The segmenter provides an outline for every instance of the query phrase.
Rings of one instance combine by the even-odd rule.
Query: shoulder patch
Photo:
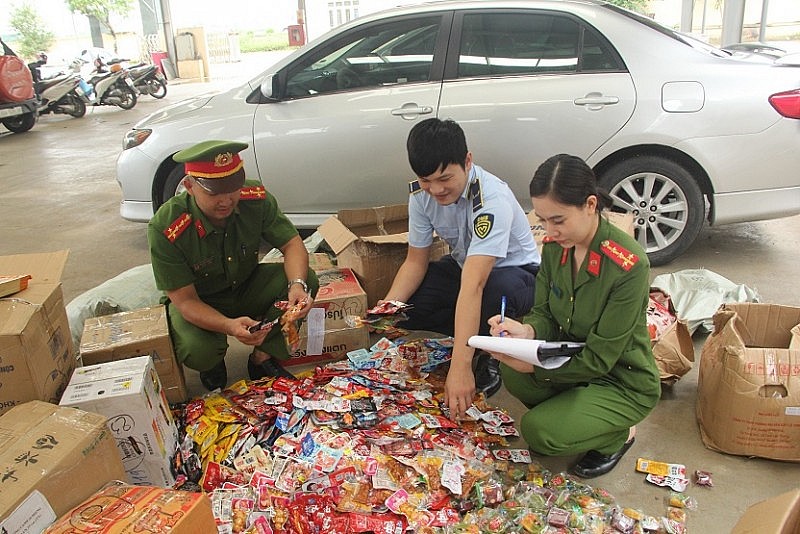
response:
[[[413,194],[417,193],[422,190],[421,185],[418,179],[416,180],[410,181],[408,184],[409,190],[409,194]]]
[[[240,191],[240,200],[260,200],[266,198],[266,188],[262,185],[257,186],[253,186],[243,187]]]
[[[168,226],[163,232],[169,241],[174,243],[177,238],[189,227],[192,217],[189,213],[183,213]]]
[[[475,234],[478,238],[483,239],[487,237],[491,231],[493,225],[494,215],[490,213],[483,213],[474,219],[473,224],[473,229]]]
[[[639,257],[615,242],[611,240],[604,240],[601,244],[601,251],[625,271],[629,271],[639,260]]]
[[[472,209],[473,213],[478,211],[483,207],[482,194],[480,183],[480,179],[476,179],[470,183],[468,191],[468,197],[472,202]]]

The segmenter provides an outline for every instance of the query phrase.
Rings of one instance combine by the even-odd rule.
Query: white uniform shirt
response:
[[[446,206],[440,206],[432,196],[420,190],[411,194],[409,201],[409,246],[423,248],[432,245],[434,231],[448,243],[453,257],[462,268],[467,257],[474,254],[497,257],[495,267],[506,267],[540,263],[540,257],[525,213],[506,183],[473,163],[469,176],[467,186],[457,202]]]

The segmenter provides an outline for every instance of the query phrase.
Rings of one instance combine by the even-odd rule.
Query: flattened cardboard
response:
[[[700,361],[696,413],[703,443],[710,449],[732,454],[796,462],[800,461],[800,350],[790,348],[793,328],[800,323],[800,308],[770,304],[745,303],[741,304],[723,304],[713,316],[714,332],[705,340]]]
[[[86,319],[80,345],[80,354],[84,365],[91,365],[147,355],[151,357],[169,403],[178,403],[186,401],[188,395],[183,366],[176,359],[169,333],[165,305],[144,308]]]
[[[76,368],[64,394],[60,405],[76,407],[101,414],[107,418],[107,425],[118,446],[118,452],[127,473],[126,479],[133,485],[174,486],[175,480],[170,469],[178,438],[177,429],[151,358],[146,356],[132,358]]]
[[[210,500],[205,494],[160,488],[114,484],[103,489],[61,517],[56,523],[46,530],[46,534],[72,534],[76,532],[103,534],[125,534],[136,532],[183,534],[217,533],[217,529]]]
[[[800,534],[800,488],[799,488],[757,503],[749,507],[738,521],[730,534]]]
[[[33,400],[40,400],[57,403],[76,364],[60,281],[68,254],[67,250],[48,253],[0,256],[0,273],[27,273],[32,276],[26,289],[0,299],[0,415],[12,407]]]
[[[106,425],[106,418],[101,415],[35,400],[11,408],[0,417],[0,472],[5,473],[4,482],[0,486],[0,531],[37,534],[57,517],[78,504],[109,482],[125,476],[124,468],[117,452],[116,444]]]
[[[406,204],[393,205],[351,210],[344,210],[324,221],[318,230],[336,255],[338,266],[352,269],[366,293],[368,306],[373,307],[378,300],[384,298],[390,288],[396,274],[406,257],[408,246],[408,208]],[[448,245],[437,236],[431,247],[431,260],[435,260],[448,253]]]

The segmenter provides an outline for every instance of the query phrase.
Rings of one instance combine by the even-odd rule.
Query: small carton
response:
[[[341,268],[318,273],[320,285],[313,307],[300,329],[301,340],[297,349],[292,353],[287,365],[292,366],[342,358],[348,351],[369,346],[369,329],[363,326],[355,327],[349,318],[356,317],[364,317],[367,309],[367,297],[351,269]]]
[[[675,477],[685,479],[686,477],[686,465],[669,463],[642,458],[637,458],[636,470],[640,472],[661,476]]]
[[[177,428],[150,356],[143,356],[77,368],[64,393],[60,405],[76,407],[104,415],[110,432],[117,442],[118,450],[127,474],[127,479],[131,484],[169,487],[174,485],[175,479],[171,472],[171,464],[176,450],[178,437]]]
[[[800,534],[800,488],[798,488],[757,503],[749,507],[735,525],[731,533],[736,534]]]
[[[59,516],[90,496],[107,483],[125,477],[125,470],[117,452],[116,443],[106,425],[106,418],[102,415],[35,400],[10,408],[0,418],[0,470],[3,474],[0,490],[0,532],[20,534],[39,534]]]
[[[0,273],[25,273],[31,276],[26,288],[0,299],[0,414],[14,406],[33,400],[57,403],[76,364],[60,280],[67,260],[68,250],[58,252],[4,256],[0,256]]]
[[[788,461],[800,461],[800,350],[792,348],[792,331],[800,322],[800,308],[773,304],[743,303],[739,304],[723,304],[713,316],[714,330],[704,343],[700,360],[696,412],[703,443],[710,449],[731,454],[760,457]]]
[[[77,532],[102,534],[155,533],[186,534],[217,533],[217,528],[210,500],[205,494],[154,487],[134,486],[123,484],[112,484],[99,491],[65,514],[54,524],[45,530],[45,534],[72,534]]]
[[[92,365],[146,355],[151,357],[169,403],[183,403],[187,398],[187,389],[183,367],[176,359],[169,333],[165,305],[144,308],[86,319],[80,345],[80,355],[84,365]]]
[[[27,288],[29,280],[32,279],[30,275],[24,274],[26,275],[0,275],[0,297],[3,297],[14,294]]]
[[[373,307],[378,300],[385,297],[399,268],[406,258],[408,247],[408,208],[406,204],[394,205],[360,209],[342,210],[325,221],[318,230],[336,255],[338,267],[345,267],[353,270],[366,293],[368,306]],[[436,237],[431,247],[431,260],[435,260],[448,253],[449,248],[444,241]]]

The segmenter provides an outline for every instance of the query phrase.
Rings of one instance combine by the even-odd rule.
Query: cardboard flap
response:
[[[338,255],[351,244],[359,238],[352,232],[339,220],[337,216],[332,216],[322,223],[318,228],[318,230],[335,254]]]
[[[671,325],[666,330],[653,346],[653,354],[659,369],[661,381],[669,384],[673,383],[690,371],[695,360],[694,355],[694,345],[685,321],[678,320]]]
[[[60,282],[69,252],[68,250],[55,251],[57,252],[12,255],[6,256],[0,256],[0,274],[6,275],[27,274],[32,276],[30,285],[46,283],[56,284]]]

